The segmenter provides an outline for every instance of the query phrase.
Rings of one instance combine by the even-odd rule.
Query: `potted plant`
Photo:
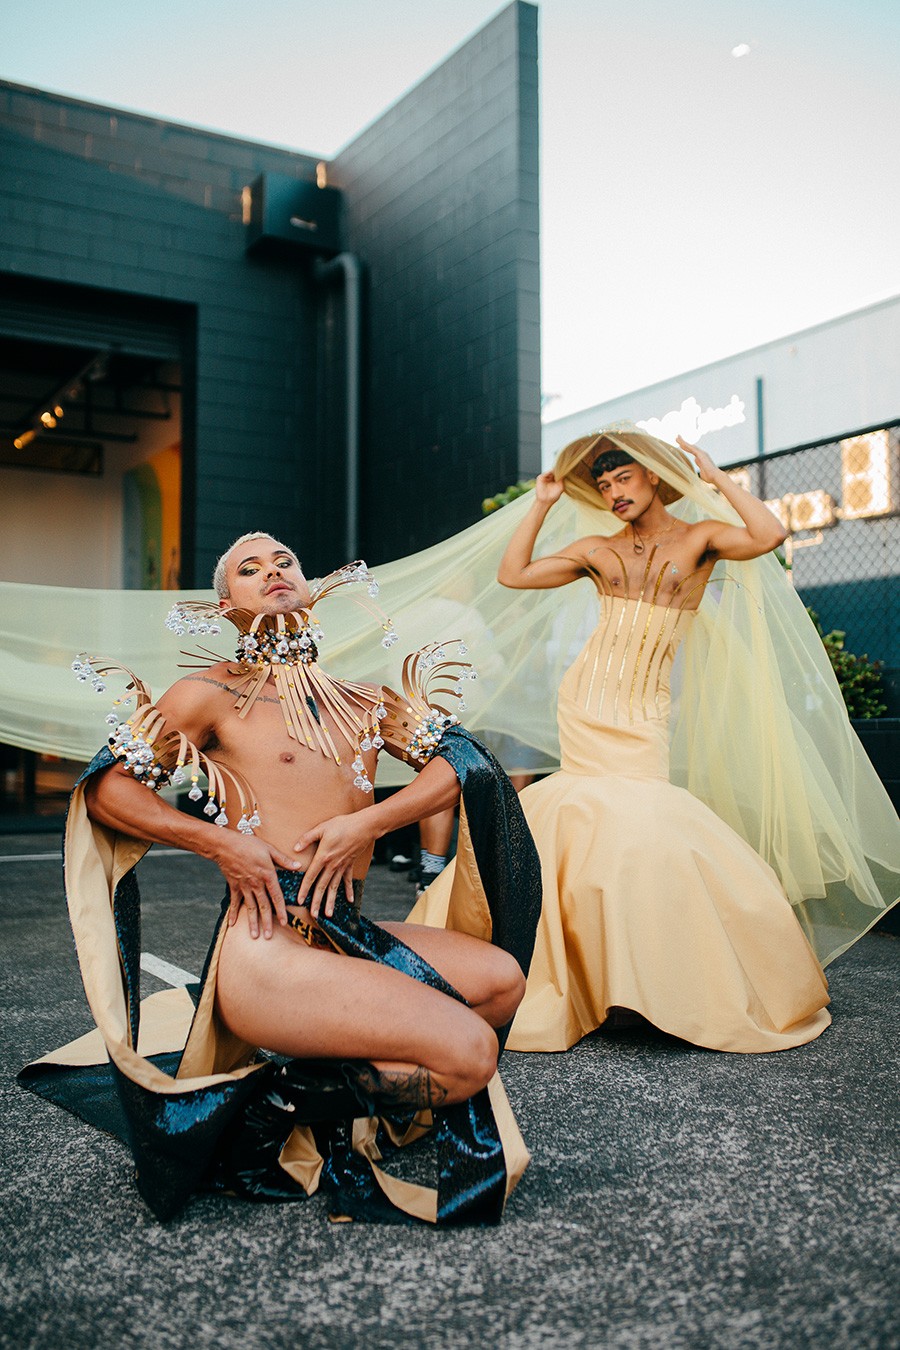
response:
[[[900,718],[885,716],[887,709],[882,671],[884,663],[846,651],[844,631],[834,630],[826,635],[816,613],[810,608],[809,612],[826,649],[844,698],[852,724],[895,807],[900,811]],[[900,912],[896,907],[880,921],[879,927],[892,933],[900,933]]]

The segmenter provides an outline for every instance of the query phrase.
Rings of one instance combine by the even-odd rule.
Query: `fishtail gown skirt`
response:
[[[695,614],[675,607],[617,596],[605,598],[602,622],[565,676],[558,695],[561,771],[524,790],[519,797],[542,862],[543,906],[526,994],[513,1025],[507,1048],[522,1051],[562,1051],[602,1024],[613,1007],[633,1010],[664,1031],[703,1047],[738,1052],[772,1051],[797,1046],[818,1036],[829,1024],[827,981],[773,869],[740,837],[691,793],[670,783],[668,757],[669,679],[675,652]],[[458,863],[433,883],[410,915],[410,920],[454,928],[466,908],[467,879]]]

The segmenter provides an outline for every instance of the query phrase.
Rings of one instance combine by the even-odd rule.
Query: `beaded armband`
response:
[[[110,674],[123,674],[130,681],[126,693],[115,700],[114,709],[135,699],[136,707],[131,717],[121,721],[115,709],[107,715],[110,748],[123,767],[137,780],[155,792],[167,786],[179,787],[189,780],[191,784],[188,797],[197,802],[204,796],[198,782],[202,775],[208,782],[208,800],[202,811],[219,827],[229,825],[228,809],[235,798],[240,814],[237,829],[250,835],[260,823],[255,797],[247,780],[235,771],[215,762],[181,732],[171,728],[153,701],[149,687],[126,667],[82,654],[73,662],[72,669],[81,683],[90,680],[95,691],[101,695],[106,689],[105,678]]]
[[[459,723],[459,717],[446,706],[447,699],[458,699],[457,708],[464,710],[466,705],[463,699],[464,681],[478,678],[470,663],[447,655],[447,647],[456,647],[460,657],[466,655],[468,650],[461,640],[432,644],[405,658],[402,675],[402,694],[385,687],[382,692],[382,708],[386,711],[380,727],[386,742],[401,754],[402,759],[424,766],[433,756],[447,728]]]

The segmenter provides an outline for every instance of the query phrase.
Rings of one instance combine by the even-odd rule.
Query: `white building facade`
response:
[[[758,455],[817,442],[835,441],[900,421],[900,296],[858,311],[544,424],[542,441],[544,467],[550,467],[558,451],[571,440],[609,422],[628,418],[669,442],[679,434],[700,444],[723,467]]]
[[[608,423],[627,418],[671,443],[679,434],[701,446],[744,485],[768,503],[790,532],[784,553],[795,587],[826,629],[845,632],[848,650],[882,661],[887,701],[892,715],[900,715],[900,297],[887,301],[545,424],[542,449],[544,466],[549,468],[563,445]]]

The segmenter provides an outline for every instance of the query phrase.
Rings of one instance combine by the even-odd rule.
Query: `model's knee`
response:
[[[508,953],[504,952],[503,989],[502,993],[509,1006],[510,1017],[518,1008],[524,997],[526,986],[526,979],[517,959]]]
[[[462,1084],[462,1095],[469,1097],[488,1084],[497,1069],[498,1045],[496,1036],[488,1024],[480,1018],[473,1018],[461,1043],[455,1046],[456,1074]]]
[[[499,949],[494,949],[491,972],[492,984],[487,1015],[493,1025],[501,1026],[511,1020],[525,995],[526,981],[518,962],[511,954]]]

